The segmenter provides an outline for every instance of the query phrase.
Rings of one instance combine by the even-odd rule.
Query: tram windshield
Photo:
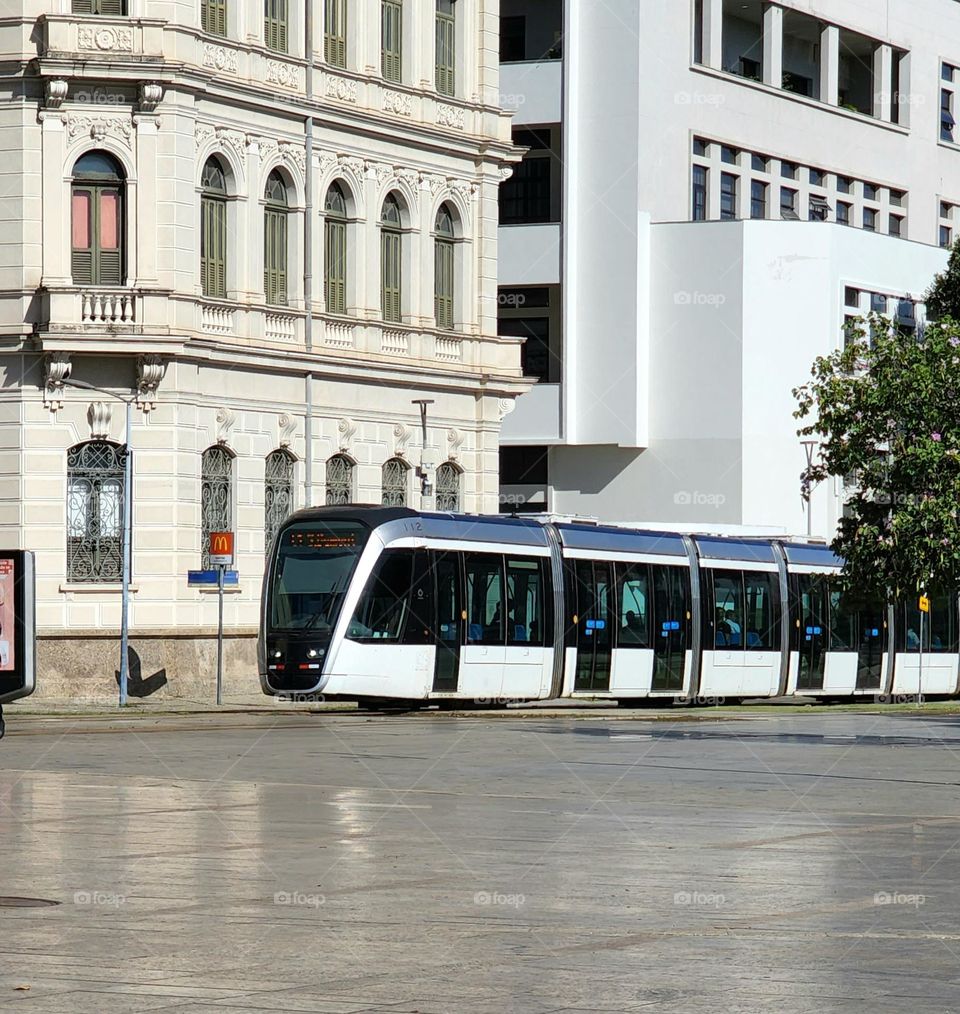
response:
[[[329,635],[336,621],[352,575],[370,531],[360,523],[348,521],[309,521],[291,526],[283,531],[280,537],[270,596],[270,621],[273,630],[310,631],[314,634]]]

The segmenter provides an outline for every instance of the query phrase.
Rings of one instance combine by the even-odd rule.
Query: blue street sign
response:
[[[190,570],[187,574],[189,587],[207,587],[216,588],[218,584],[218,572],[215,568],[211,570]],[[239,587],[239,573],[235,570],[225,570],[223,577],[224,587]]]

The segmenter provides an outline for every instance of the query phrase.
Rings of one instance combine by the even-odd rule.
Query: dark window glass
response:
[[[940,246],[946,248],[952,246],[952,231],[949,227],[941,226],[940,229]]]
[[[860,302],[860,291],[854,287],[847,286],[845,289],[845,306],[859,308]]]
[[[874,209],[864,208],[863,213],[863,229],[869,231],[876,231],[877,212]]]
[[[850,194],[852,182],[850,178],[843,176],[837,176],[837,191],[841,193]]]
[[[900,216],[891,215],[889,219],[889,235],[896,237],[900,237],[902,234],[902,226],[903,220]]]
[[[500,556],[489,554],[466,554],[465,559],[467,605],[467,644],[504,644],[503,587],[503,562]]]
[[[878,193],[878,189],[875,185],[868,183],[864,183],[863,188],[864,200],[875,201],[877,200]]]
[[[751,186],[751,218],[756,219],[766,219],[767,197],[767,184],[760,181],[753,180]]]
[[[512,447],[500,446],[500,471],[501,483],[508,485],[546,485],[548,481],[548,449],[541,446],[518,446]]]
[[[500,62],[518,62],[526,59],[526,16],[503,16],[500,20]]]
[[[749,573],[744,573],[744,644],[747,650],[766,651],[777,651],[781,649],[777,605],[777,575],[773,573]]]
[[[550,356],[549,345],[550,323],[549,318],[505,318],[498,320],[498,335],[525,339],[521,354],[524,375],[536,377],[542,381],[547,381],[549,377]]]
[[[955,596],[932,595],[930,612],[923,619],[923,640],[922,649],[924,653],[956,653],[958,649],[958,635],[957,604]],[[899,649],[908,653],[919,653],[921,648],[920,625],[920,614],[915,600],[900,609]]]
[[[542,153],[549,150],[549,142],[545,145],[539,145],[525,156],[521,162],[513,167],[513,175],[500,186],[499,204],[500,220],[502,224],[541,223],[551,221],[552,216],[551,201],[552,191],[553,155]],[[523,145],[528,143],[519,133],[515,138],[515,143]],[[532,135],[531,139],[539,137],[539,133]]]
[[[798,217],[796,205],[797,191],[787,188],[781,188],[780,193],[780,197],[781,217],[789,219],[797,219]]]
[[[413,562],[414,554],[412,550],[387,550],[380,558],[369,581],[365,587],[350,623],[347,636],[359,640],[383,640],[396,642],[401,639],[408,610],[408,600],[413,580]]]
[[[651,609],[648,567],[643,564],[618,565],[618,584],[620,615],[619,619],[618,646],[623,647],[650,647],[650,631]]]
[[[507,572],[508,610],[507,615],[507,644],[524,644],[543,645],[546,632],[545,627],[543,565],[539,559],[508,559],[506,564]]]
[[[707,216],[707,186],[708,170],[704,167],[694,165],[692,176],[692,220],[697,221],[705,221]]]
[[[769,169],[768,158],[764,156],[754,154],[751,159],[752,169],[761,172],[767,172]]]
[[[837,202],[836,219],[838,224],[849,225],[850,223],[850,214],[852,205],[844,202]]]
[[[728,220],[737,218],[737,201],[738,179],[735,175],[724,172],[721,176],[720,213],[721,220]]]
[[[737,164],[738,157],[739,153],[737,149],[727,146],[721,146],[721,158],[724,163],[733,164]]]
[[[797,179],[798,166],[793,163],[785,161],[781,163],[781,177],[789,179]]]
[[[707,156],[710,144],[701,138],[694,138],[693,145],[693,154],[699,156]]]
[[[713,571],[713,623],[714,645],[715,649],[743,648],[743,590],[742,573],[735,571]]]

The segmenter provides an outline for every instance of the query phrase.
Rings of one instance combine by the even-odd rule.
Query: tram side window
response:
[[[745,572],[744,577],[745,608],[744,617],[744,645],[747,650],[766,651],[780,651],[779,634],[779,625],[776,606],[778,578],[776,574],[764,572]]]
[[[689,571],[686,567],[668,566],[652,566],[653,598],[653,621],[654,633],[657,638],[665,638],[680,631],[680,645],[684,643],[686,636],[688,603],[690,595],[690,584]]]
[[[620,619],[617,643],[619,647],[649,647],[650,600],[649,595],[649,579],[648,568],[642,564],[618,565]]]
[[[859,650],[860,642],[859,626],[860,609],[852,596],[835,587],[829,591],[830,631],[830,651],[854,652]]]
[[[507,639],[509,644],[525,644],[540,645],[544,644],[545,626],[542,565],[539,559],[508,559],[507,564]]]
[[[408,610],[408,598],[412,588],[414,552],[410,550],[387,550],[380,558],[369,581],[365,587],[348,629],[348,637],[359,640],[386,640],[396,642],[401,639]]]
[[[714,604],[714,648],[743,647],[743,594],[742,573],[733,571],[714,571],[713,576]]]
[[[503,645],[504,641],[503,592],[503,569],[501,556],[478,554],[466,554],[465,562],[468,618],[467,623],[467,644]]]
[[[956,653],[958,649],[957,602],[955,596],[936,595],[931,597],[931,608],[923,623],[923,651],[931,653]],[[919,652],[921,647],[920,630],[920,613],[913,602],[901,609],[901,642],[907,652]]]

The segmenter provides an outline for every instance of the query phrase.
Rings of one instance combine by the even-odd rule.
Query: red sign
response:
[[[211,566],[227,566],[233,563],[234,557],[234,532],[212,532],[210,536],[209,553]]]

